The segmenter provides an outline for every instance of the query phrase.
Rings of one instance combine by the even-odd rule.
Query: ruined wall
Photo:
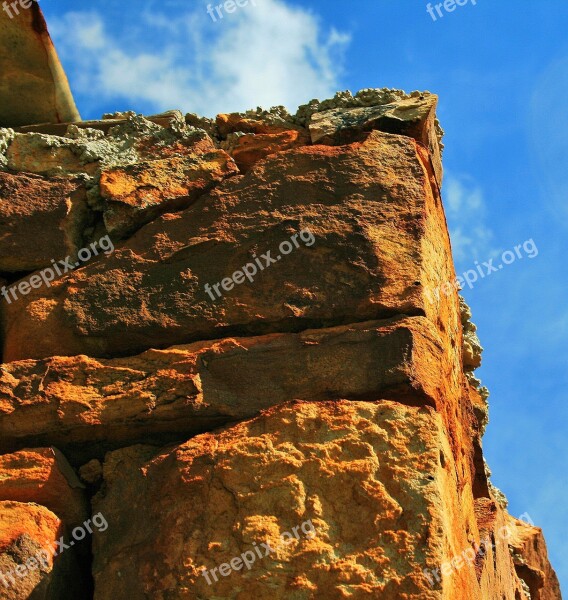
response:
[[[467,306],[459,299],[441,196],[441,133],[435,114],[437,98],[429,93],[367,90],[305,105],[294,116],[281,109],[218,116],[215,121],[173,112],[148,118],[118,113],[98,122],[0,129],[0,261],[3,362],[0,374],[0,589],[5,598],[33,598],[160,599],[341,599],[556,600],[562,597],[539,529],[508,515],[502,496],[489,483],[480,443],[487,420],[487,394],[472,375],[481,353]],[[49,541],[58,554],[41,553]]]

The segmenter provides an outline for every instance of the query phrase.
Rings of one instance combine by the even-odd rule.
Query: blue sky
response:
[[[78,8],[72,0],[42,0],[41,4],[70,79],[83,118],[98,118],[103,112],[130,109],[149,114],[174,107],[213,116],[216,112],[282,104],[292,109],[314,97],[327,97],[337,90],[376,87],[429,90],[440,95],[439,115],[446,133],[444,201],[453,238],[457,269],[460,273],[492,258],[499,264],[501,253],[532,239],[539,253],[532,258],[520,248],[516,261],[465,289],[485,351],[480,376],[491,391],[491,422],[483,444],[496,484],[508,495],[512,515],[528,512],[536,524],[544,528],[550,554],[564,589],[568,589],[568,557],[564,538],[568,525],[567,478],[568,371],[567,367],[568,307],[565,299],[567,270],[564,250],[568,224],[568,185],[565,173],[568,156],[568,3],[564,0],[477,0],[433,20],[422,0],[260,0],[214,22],[206,12],[207,1],[100,0]]]

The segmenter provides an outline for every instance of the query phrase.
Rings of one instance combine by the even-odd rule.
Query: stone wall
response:
[[[173,112],[146,118],[129,113],[108,115],[102,121],[0,129],[0,266],[3,363],[0,370],[0,588],[5,598],[33,598],[158,599],[346,599],[557,600],[562,596],[539,528],[508,515],[502,495],[489,483],[480,441],[487,421],[486,391],[472,375],[481,351],[467,308],[452,285],[450,294],[428,294],[456,278],[441,197],[441,131],[436,118],[436,95],[392,90],[365,90],[302,106],[294,116],[282,109],[220,115],[214,120]],[[45,546],[57,548],[57,556],[38,554]]]

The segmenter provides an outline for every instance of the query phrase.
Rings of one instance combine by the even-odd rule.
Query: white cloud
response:
[[[343,54],[349,42],[349,36],[332,28],[325,32],[317,17],[304,9],[290,7],[282,0],[258,0],[257,7],[250,4],[213,22],[206,12],[205,4],[191,12],[176,11],[177,17],[173,20],[158,12],[142,12],[138,25],[122,32],[111,30],[114,24],[108,23],[96,11],[68,13],[50,25],[58,49],[69,73],[74,90],[79,97],[90,95],[129,103],[124,108],[136,109],[138,104],[150,103],[156,111],[176,108],[209,116],[222,112],[283,104],[292,110],[314,97],[328,97],[338,90]]]
[[[444,180],[444,200],[455,263],[471,263],[475,260],[483,259],[492,254],[491,245],[493,237],[493,232],[485,222],[486,216],[485,203],[482,190],[471,177],[463,175],[458,176],[450,173]]]

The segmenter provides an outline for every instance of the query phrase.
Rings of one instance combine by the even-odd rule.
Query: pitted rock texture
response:
[[[104,486],[94,500],[95,509],[104,512],[119,533],[117,539],[95,538],[95,598],[99,600],[125,596],[186,599],[307,598],[315,600],[352,598],[419,599],[451,598],[516,600],[523,591],[507,541],[517,534],[517,526],[490,500],[475,506],[459,493],[452,454],[441,420],[433,408],[404,406],[390,401],[362,402],[337,401],[321,403],[295,402],[272,408],[255,419],[157,452],[149,446],[134,446],[108,454],[104,466]],[[456,556],[479,546],[485,537],[496,541],[469,563],[450,567]],[[545,547],[537,551],[543,565],[548,565]],[[553,576],[550,585],[537,588],[555,593]],[[109,576],[120,571],[120,579]]]
[[[438,415],[432,409],[404,407],[396,402],[358,402],[294,403],[276,407],[256,419],[213,434],[206,434],[151,457],[149,447],[133,447],[108,454],[104,467],[105,488],[94,500],[95,509],[106,514],[114,534],[111,539],[95,540],[95,599],[102,600],[126,596],[187,599],[304,598],[333,600],[342,598],[427,599],[443,598],[442,592],[431,588],[421,570],[446,559],[444,548],[459,548],[467,544],[461,520],[451,452]],[[266,541],[275,552],[224,578],[218,571],[210,576],[211,586],[200,571],[217,567]],[[310,519],[316,532],[312,539],[301,538],[282,545],[280,536]],[[447,583],[447,591],[477,584],[472,568]],[[120,579],[110,575],[120,571]]]

